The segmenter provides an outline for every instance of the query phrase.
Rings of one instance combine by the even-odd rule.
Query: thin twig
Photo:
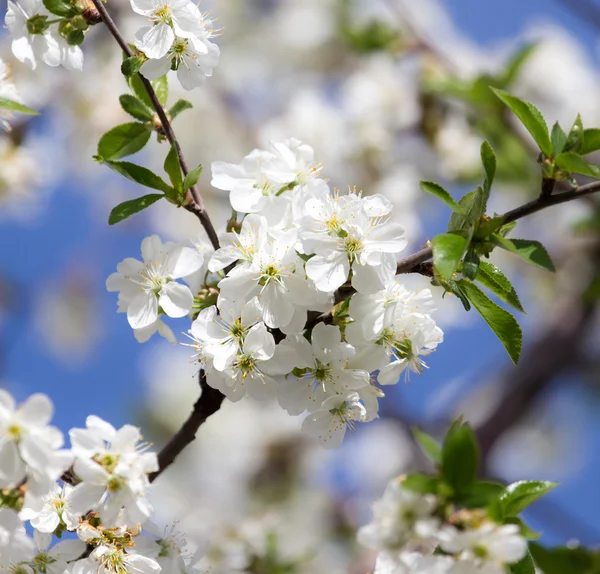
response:
[[[187,175],[190,171],[170,121],[151,84],[141,73],[140,78],[145,89],[160,120],[162,128],[170,144],[175,146],[183,174]],[[205,230],[211,243],[215,250],[220,247],[218,237],[211,220],[205,209],[203,200],[197,186],[193,185],[189,190],[185,209],[197,216]],[[129,57],[135,56],[104,6],[102,0],[92,0],[104,23],[123,51]]]

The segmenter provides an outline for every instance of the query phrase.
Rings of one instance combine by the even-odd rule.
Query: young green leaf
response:
[[[531,504],[557,486],[557,483],[545,481],[520,481],[508,485],[499,498],[503,508],[503,513],[505,517],[516,517]]]
[[[479,270],[476,280],[496,295],[503,302],[512,306],[521,312],[525,312],[514,288],[508,279],[498,267],[488,262],[480,261]]]
[[[442,278],[450,279],[457,268],[467,246],[467,240],[462,236],[450,233],[437,235],[432,241],[433,255],[433,260],[435,268]]]
[[[575,173],[598,179],[600,179],[600,168],[587,162],[582,156],[572,151],[571,151],[558,154],[555,159],[556,165],[564,171]]]
[[[518,562],[510,565],[510,574],[536,574],[536,569],[531,554],[527,552],[526,556]]]
[[[113,225],[120,222],[134,214],[140,212],[164,197],[162,194],[151,194],[125,202],[115,207],[111,212],[109,218],[109,225]]]
[[[102,136],[98,144],[98,155],[107,160],[114,160],[135,153],[143,148],[150,138],[151,132],[147,127],[140,123],[133,122],[119,125],[109,131]]]
[[[490,144],[486,141],[484,141],[481,146],[480,154],[486,177],[483,187],[485,194],[486,202],[489,197],[496,170],[496,159],[494,151]]]
[[[513,55],[511,57],[507,63],[506,69],[504,73],[504,77],[502,82],[504,86],[508,86],[514,81],[524,65],[537,47],[537,44],[533,43],[527,43]]]
[[[460,504],[468,508],[483,508],[487,506],[493,501],[497,499],[504,490],[504,486],[499,483],[488,481],[478,481],[471,485],[460,498]]]
[[[121,66],[121,70],[122,74],[128,78],[138,73],[144,61],[143,59],[138,56],[132,56],[123,60]]]
[[[584,155],[600,150],[600,129],[596,128],[591,128],[589,129],[584,129],[583,134],[583,140],[582,145],[579,151],[580,155]]]
[[[183,190],[186,191],[190,188],[197,184],[201,175],[204,167],[200,165],[188,173],[185,177],[183,184]]]
[[[24,105],[14,101],[4,98],[0,98],[0,108],[30,115],[38,115],[40,113]]]
[[[471,305],[466,295],[455,280],[451,280],[447,282],[449,289],[461,302],[464,308],[467,312],[471,310]]]
[[[459,280],[459,284],[472,304],[501,341],[513,362],[517,364],[520,356],[522,345],[522,331],[518,323],[512,315],[492,301],[474,284],[464,280]]]
[[[168,115],[173,119],[179,115],[182,112],[193,107],[189,101],[183,99],[179,99],[168,111]]]
[[[152,109],[153,105],[151,100],[146,90],[142,81],[141,75],[139,73],[135,73],[128,77],[128,83],[131,90],[134,95],[144,103],[147,107]]]
[[[428,459],[437,464],[441,464],[441,446],[433,437],[413,426],[412,431],[414,436],[421,449]]]
[[[553,151],[553,155],[555,156],[559,154],[563,151],[565,146],[567,142],[567,135],[561,127],[557,121],[553,126],[551,133],[551,139]]]
[[[505,524],[514,524],[518,526],[520,531],[521,536],[528,540],[536,540],[540,538],[541,534],[540,532],[534,530],[525,523],[521,518],[517,517],[508,517],[503,519]]]
[[[547,125],[540,111],[531,103],[516,97],[502,90],[497,89],[490,87],[500,100],[516,115],[533,138],[543,153],[549,157],[552,155],[552,145],[548,131]]]
[[[455,493],[459,496],[467,491],[475,481],[479,464],[479,449],[475,435],[469,424],[458,421],[451,426],[443,442],[441,469],[442,477],[453,489]]]
[[[159,101],[162,106],[165,106],[168,99],[168,83],[167,76],[165,75],[152,82],[152,85]]]
[[[167,156],[164,163],[164,170],[168,175],[174,188],[179,192],[183,189],[183,177],[177,151],[176,144],[173,143]]]
[[[403,488],[417,493],[426,494],[430,493],[434,494],[438,492],[439,479],[436,477],[417,473],[407,476],[402,482]]]
[[[500,247],[513,253],[519,256],[528,263],[545,269],[553,272],[555,269],[554,265],[548,253],[541,243],[535,240],[513,239],[509,239],[496,234],[491,237],[492,242]]]
[[[472,235],[475,224],[485,213],[487,201],[485,192],[480,185],[477,189],[467,193],[459,200],[458,204],[462,209],[462,213],[454,212],[449,220],[448,229],[449,232],[464,232],[469,239]]]
[[[569,548],[565,547],[551,548],[546,548],[536,543],[530,543],[530,551],[537,566],[543,570],[544,574],[595,574],[593,568],[595,560],[589,551],[581,547]]]
[[[459,205],[452,197],[449,192],[440,185],[434,182],[426,181],[420,181],[420,187],[421,191],[428,193],[436,197],[446,204],[454,211],[461,212],[462,214],[462,209]]]
[[[584,132],[581,117],[579,113],[568,135],[566,144],[563,151],[571,151],[579,153],[583,142]]]
[[[62,18],[71,18],[76,15],[80,13],[70,2],[69,0],[43,0],[44,7],[50,12]]]
[[[164,180],[154,173],[146,168],[129,162],[123,161],[119,162],[115,161],[104,161],[103,163],[118,173],[131,180],[141,185],[164,192],[166,194],[171,194],[173,190]]]
[[[470,280],[473,280],[477,277],[479,269],[480,263],[480,258],[471,247],[467,252],[463,261],[462,266],[462,276]]]
[[[123,110],[135,118],[142,121],[151,121],[153,116],[152,112],[147,108],[143,102],[134,96],[129,94],[124,94],[119,97],[120,104]]]

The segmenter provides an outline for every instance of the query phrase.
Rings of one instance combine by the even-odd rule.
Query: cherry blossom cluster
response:
[[[172,70],[176,70],[178,79],[184,89],[191,90],[203,84],[205,78],[211,76],[213,68],[217,65],[220,54],[219,48],[210,41],[218,32],[210,27],[212,23],[206,14],[201,13],[196,3],[191,0],[131,0],[131,6],[134,12],[143,16],[148,20],[149,24],[139,29],[136,34],[135,46],[148,58],[139,71],[147,78],[151,80],[157,79]]]
[[[107,280],[108,291],[119,291],[119,311],[125,312],[138,340],[145,341],[156,331],[172,341],[175,337],[161,317],[195,317],[189,333],[197,362],[206,374],[208,384],[235,402],[247,397],[261,400],[276,399],[290,415],[308,414],[303,428],[325,446],[333,449],[342,442],[346,429],[377,418],[379,399],[385,395],[379,386],[391,385],[411,372],[420,374],[426,366],[423,357],[434,351],[444,335],[430,315],[435,309],[430,290],[410,291],[396,279],[396,256],[407,244],[403,228],[390,220],[392,204],[382,195],[364,196],[353,189],[344,194],[331,191],[327,182],[320,177],[322,166],[315,162],[313,149],[296,139],[271,143],[269,150],[254,150],[239,165],[216,162],[212,164],[213,186],[227,192],[236,217],[228,222],[229,230],[221,239],[221,247],[210,255],[209,249],[162,242],[156,235],[142,241],[142,262],[128,257]],[[199,273],[204,277],[200,288],[194,279]],[[194,284],[198,291],[194,294],[188,285]]]
[[[372,521],[358,530],[358,541],[363,545],[378,552],[374,574],[507,574],[507,565],[519,562],[527,553],[527,541],[520,533],[518,524],[495,524],[481,509],[463,510],[447,516],[447,509],[442,508],[437,497],[431,494],[422,494],[405,489],[401,479],[394,479],[389,484],[382,498],[374,503]]]
[[[54,407],[47,395],[35,394],[18,406],[8,391],[0,390],[0,572],[26,572],[36,574],[95,574],[99,572],[114,574],[131,571],[147,574],[179,574],[189,569],[184,560],[185,541],[178,534],[161,532],[148,520],[154,511],[148,500],[149,474],[158,470],[157,456],[142,443],[139,429],[128,424],[118,429],[96,416],[88,416],[85,429],[74,428],[70,430],[71,449],[63,449],[63,434],[50,424]],[[76,534],[57,542],[67,532]]]

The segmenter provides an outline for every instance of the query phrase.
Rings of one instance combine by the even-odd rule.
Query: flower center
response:
[[[171,9],[168,4],[160,4],[152,13],[152,19],[157,22],[161,22],[170,25],[172,24],[172,18]]]
[[[344,247],[350,261],[353,261],[356,257],[363,249],[363,245],[361,241],[351,236],[346,236],[344,239]]]
[[[254,371],[255,367],[255,361],[253,357],[249,355],[242,355],[238,357],[236,364],[237,368],[240,370],[242,379],[245,379],[250,373]]]
[[[112,493],[118,492],[124,487],[125,483],[121,477],[117,475],[111,475],[107,482],[107,490]]]
[[[16,424],[12,424],[6,429],[8,436],[12,438],[13,440],[18,441],[22,438],[23,433],[23,429],[18,425]]]

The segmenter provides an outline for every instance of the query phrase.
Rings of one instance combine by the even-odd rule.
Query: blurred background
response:
[[[204,0],[201,6],[215,18],[223,58],[206,86],[187,94],[172,80],[169,104],[184,96],[195,105],[173,123],[189,163],[206,166],[200,184],[213,220],[221,231],[227,218],[227,194],[210,187],[210,163],[218,159],[237,163],[252,149],[292,135],[313,146],[333,187],[355,186],[367,193],[383,193],[395,203],[395,218],[406,226],[412,252],[445,228],[449,212],[418,189],[419,179],[439,180],[457,197],[481,178],[479,146],[487,138],[497,151],[499,171],[489,210],[501,213],[539,195],[540,177],[533,144],[486,87],[493,84],[535,102],[550,123],[558,119],[567,130],[580,112],[585,127],[600,127],[600,5],[588,0],[507,0],[493,3],[476,0]],[[512,236],[541,239],[559,268],[554,275],[522,265],[518,259],[495,252],[492,259],[514,283],[528,314],[518,317],[524,329],[524,351],[518,368],[511,365],[500,343],[475,312],[466,313],[453,297],[440,298],[436,317],[446,340],[428,360],[430,371],[388,390],[379,420],[349,433],[338,451],[325,451],[299,432],[302,418],[290,417],[276,405],[252,403],[227,404],[200,429],[199,438],[157,482],[153,499],[164,525],[177,520],[190,541],[210,540],[210,572],[300,573],[365,573],[374,559],[354,542],[355,527],[368,521],[370,505],[391,477],[426,466],[409,434],[413,424],[439,437],[456,414],[463,414],[479,430],[487,475],[509,481],[525,478],[558,480],[562,485],[531,509],[526,518],[548,544],[597,544],[600,538],[600,498],[596,481],[600,467],[600,371],[598,307],[600,255],[600,203],[591,196],[584,202],[563,204],[520,222]],[[141,239],[153,232],[165,239],[198,241],[204,237],[195,217],[164,202],[113,228],[106,221],[113,206],[140,193],[139,188],[91,160],[99,137],[116,124],[129,121],[117,98],[128,90],[119,70],[121,54],[105,29],[97,25],[86,36],[84,73],[40,66],[34,73],[13,58],[7,36],[0,37],[0,57],[11,63],[12,75],[26,104],[43,112],[40,117],[15,124],[12,133],[0,135],[0,383],[21,400],[33,392],[48,392],[56,406],[55,423],[66,432],[93,412],[117,426],[129,422],[142,426],[146,437],[159,448],[186,418],[200,392],[188,349],[155,337],[144,345],[137,343],[124,315],[116,315],[116,295],[105,291],[105,279],[125,257],[138,257]],[[125,0],[109,0],[108,7],[128,39],[142,23]],[[167,148],[153,140],[135,160],[160,172]],[[427,278],[404,275],[407,284],[426,286]],[[179,339],[187,324],[173,324]]]

